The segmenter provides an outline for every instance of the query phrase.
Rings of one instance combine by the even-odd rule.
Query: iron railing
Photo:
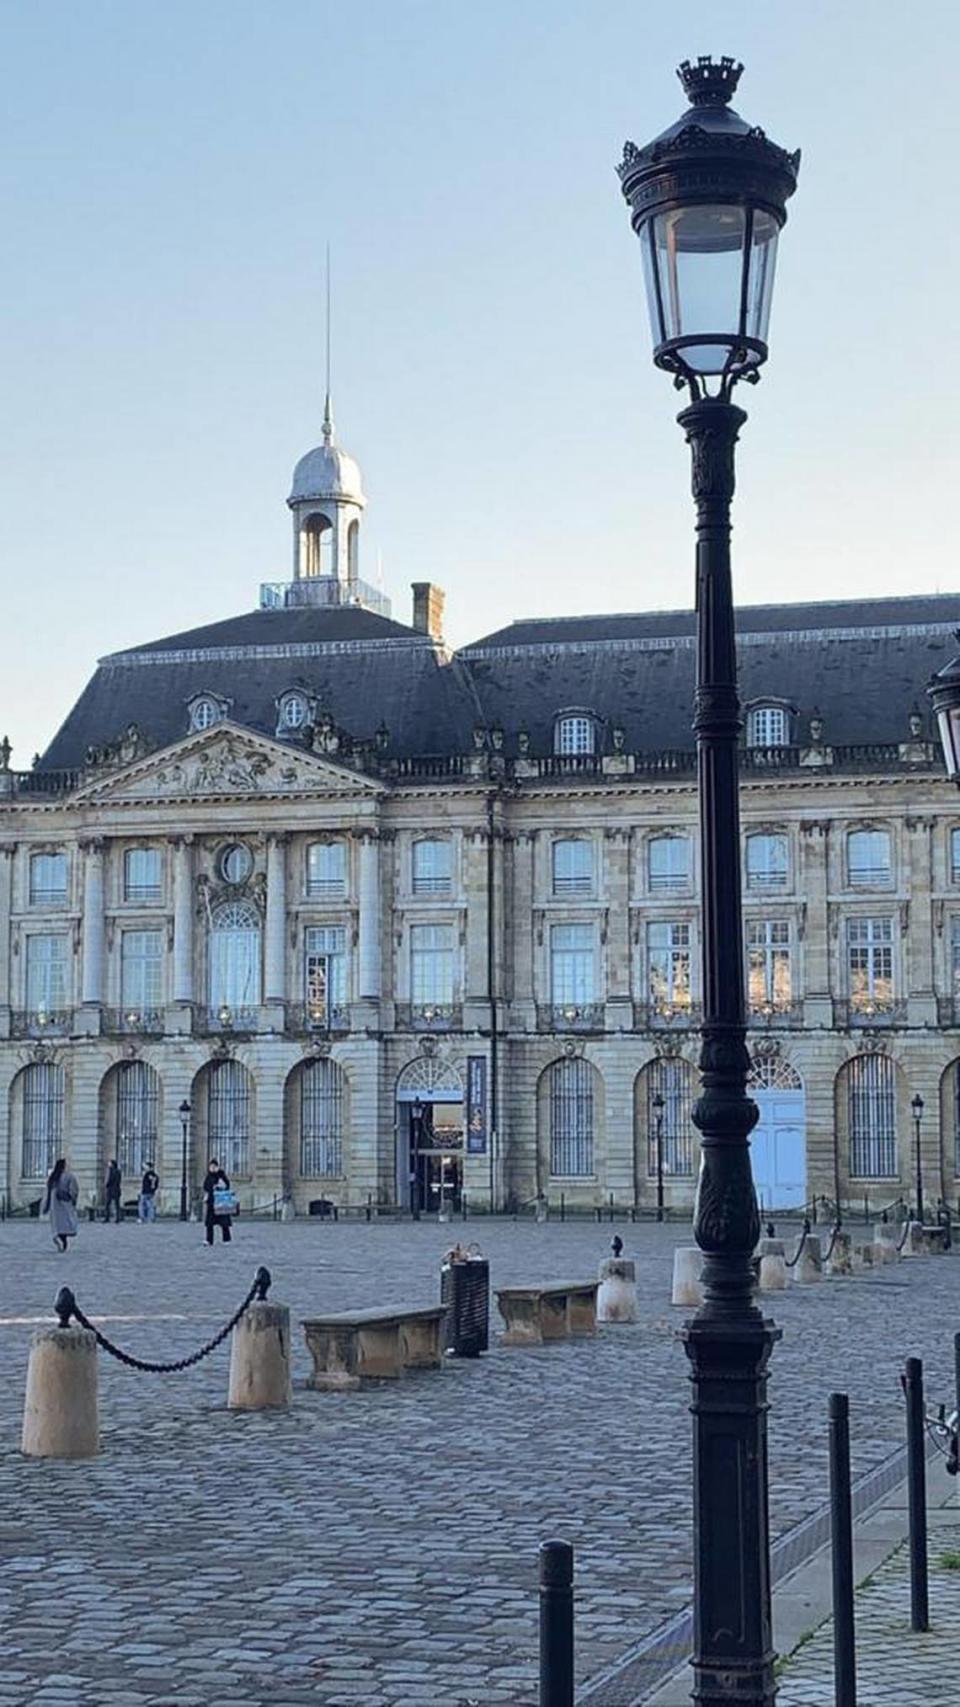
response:
[[[329,1005],[320,1010],[316,1005],[300,1003],[286,1003],[285,1008],[285,1030],[291,1034],[323,1034],[335,1032],[342,1033],[350,1030],[349,1010],[345,1007]]]
[[[20,1010],[12,1012],[10,1036],[14,1039],[41,1039],[52,1036],[69,1036],[72,1026],[74,1014],[71,1010],[48,1010],[38,1011]]]
[[[444,1032],[459,1029],[462,1025],[462,1009],[460,1005],[443,1003],[401,1004],[396,1006],[396,1023],[398,1028],[420,1031]]]
[[[106,1008],[102,1010],[101,1027],[105,1035],[162,1035],[165,1030],[163,1010],[143,1010]]]
[[[202,1007],[196,1010],[195,1030],[200,1035],[216,1035],[247,1034],[257,1031],[260,1027],[260,1010],[256,1007],[232,1007],[222,1006],[218,1008]]]
[[[581,1004],[569,1003],[537,1005],[537,1030],[546,1033],[596,1032],[604,1029],[604,1003],[590,1002]]]

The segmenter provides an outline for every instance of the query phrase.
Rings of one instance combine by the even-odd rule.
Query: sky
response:
[[[447,590],[447,638],[456,645],[529,615],[687,607],[693,596],[688,454],[674,419],[682,400],[652,364],[637,245],[615,173],[625,137],[644,144],[685,109],[675,69],[681,58],[729,53],[745,63],[736,109],[804,159],[779,253],[767,369],[744,399],[734,534],[736,596],[741,603],[938,591],[960,593],[952,529],[958,472],[958,12],[954,0],[805,0],[801,8],[770,0],[483,0],[0,0],[5,93],[0,115],[0,539],[5,637],[1,721],[20,769],[48,742],[102,654],[255,607],[260,582],[291,575],[290,477],[295,460],[319,439],[323,410],[324,248],[333,254],[333,390],[338,439],[361,463],[367,499],[360,573],[383,580],[397,618],[409,620],[411,580],[435,580]]]

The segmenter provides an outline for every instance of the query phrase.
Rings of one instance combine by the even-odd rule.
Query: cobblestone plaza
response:
[[[590,1277],[609,1246],[609,1226],[478,1220],[464,1228],[421,1224],[240,1223],[233,1246],[205,1249],[197,1225],[84,1226],[69,1258],[56,1256],[45,1225],[18,1221],[0,1226],[4,1294],[0,1332],[0,1630],[0,1702],[90,1707],[197,1707],[202,1704],[451,1707],[502,1702],[529,1707],[536,1697],[536,1551],[539,1540],[558,1534],[576,1544],[578,1676],[593,1677],[690,1600],[690,1460],[686,1360],[676,1337],[683,1315],[668,1306],[672,1248],[690,1237],[684,1226],[618,1226],[638,1264],[641,1319],[637,1327],[603,1328],[595,1340],[509,1350],[342,1396],[309,1392],[299,1317],[327,1309],[435,1301],[440,1259],[453,1234],[474,1236],[491,1259],[492,1283]],[[784,1338],[774,1353],[771,1383],[771,1521],[778,1536],[826,1501],[826,1394],[836,1388],[851,1394],[855,1475],[885,1459],[903,1440],[898,1371],[906,1354],[924,1357],[930,1397],[948,1397],[957,1292],[955,1258],[907,1261],[869,1277],[794,1289],[774,1301]],[[186,1374],[161,1377],[132,1372],[100,1355],[102,1456],[68,1464],[23,1459],[18,1443],[29,1336],[63,1280],[118,1343],[150,1359],[182,1356],[197,1347],[230,1316],[261,1260],[274,1271],[274,1297],[292,1306],[296,1388],[289,1414],[233,1415],[225,1410],[227,1358],[223,1349]]]

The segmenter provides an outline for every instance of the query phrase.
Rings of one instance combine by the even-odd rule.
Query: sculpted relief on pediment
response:
[[[191,750],[171,749],[166,757],[154,755],[152,762],[138,766],[134,773],[115,777],[90,792],[99,800],[155,800],[232,795],[252,796],[310,792],[350,792],[370,787],[370,779],[357,776],[331,763],[286,752],[231,734],[222,734]]]

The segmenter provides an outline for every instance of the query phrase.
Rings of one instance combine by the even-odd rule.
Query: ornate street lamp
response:
[[[915,1138],[916,1200],[916,1219],[922,1226],[924,1219],[921,1143],[921,1124],[924,1107],[924,1100],[918,1092],[911,1100],[911,1110],[914,1122]]]
[[[182,1223],[188,1221],[187,1182],[188,1136],[191,1111],[191,1103],[184,1098],[179,1107],[179,1115],[181,1123],[181,1135],[182,1139],[181,1154],[181,1173],[179,1217]]]
[[[664,1218],[663,1141],[663,1125],[665,1101],[659,1089],[651,1100],[655,1118],[656,1170],[657,1201],[656,1218],[658,1223],[662,1223]]]
[[[692,400],[678,418],[692,451],[692,487],[697,509],[697,675],[694,726],[697,739],[702,860],[703,1019],[701,1056],[702,1093],[692,1116],[703,1137],[694,1232],[703,1253],[704,1303],[684,1333],[694,1392],[694,1695],[699,1707],[772,1707],[775,1695],[771,1625],[767,1479],[766,1368],[778,1332],[756,1307],[752,1256],[760,1231],[750,1163],[749,1134],[759,1115],[746,1090],[748,1069],[742,932],[738,779],[739,709],[729,542],[735,442],[747,416],[729,399],[738,380],[755,381],[765,357],[777,241],[800,162],[742,119],[730,105],[742,68],[731,59],[701,58],[678,69],[691,109],[645,148],[627,142],[619,173],[641,248],[656,362]]]

